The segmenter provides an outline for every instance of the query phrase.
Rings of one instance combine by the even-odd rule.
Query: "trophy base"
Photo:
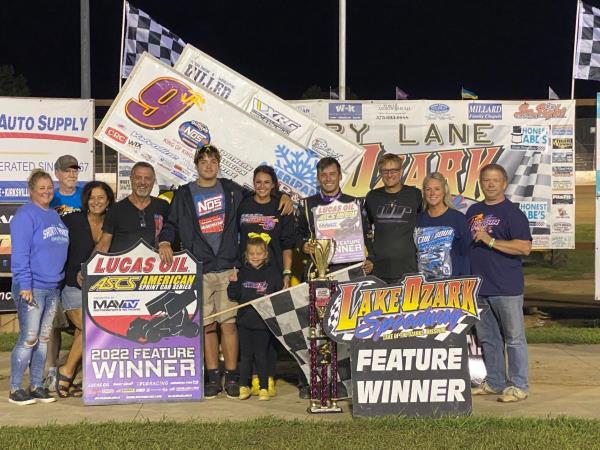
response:
[[[322,414],[341,413],[343,412],[342,407],[338,406],[336,402],[332,402],[329,406],[321,406],[320,403],[312,403],[311,401],[311,406],[307,407],[307,412],[311,414]]]

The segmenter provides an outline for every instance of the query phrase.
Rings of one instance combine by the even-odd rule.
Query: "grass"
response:
[[[217,449],[347,449],[352,448],[445,449],[450,448],[473,449],[513,449],[517,448],[538,449],[558,448],[565,449],[596,448],[600,439],[600,421],[568,418],[543,419],[466,417],[437,419],[408,419],[396,417],[342,421],[319,420],[291,421],[266,417],[240,422],[175,422],[85,423],[61,426],[51,425],[32,427],[0,427],[0,440],[5,448],[55,448],[64,449],[87,448],[120,449],[206,448]]]
[[[557,325],[551,325],[551,326],[535,328],[526,328],[527,343],[531,344],[593,344],[600,344],[600,328],[591,328],[569,327]]]
[[[563,281],[586,279],[591,279],[594,275],[594,249],[578,250],[563,250],[559,252],[566,256],[566,265],[559,267],[553,267],[549,260],[550,252],[534,252],[531,257],[527,259],[524,269],[525,276],[534,277],[540,279]],[[582,224],[576,226],[576,233],[575,241],[579,243],[593,243],[595,240],[595,229],[593,224]]]
[[[0,333],[0,352],[12,351],[18,337],[18,333]],[[73,336],[66,333],[62,333],[61,349],[66,350],[70,349],[73,341]]]

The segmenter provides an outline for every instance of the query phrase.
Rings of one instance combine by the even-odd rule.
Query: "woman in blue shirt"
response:
[[[64,269],[69,241],[68,230],[55,210],[50,207],[54,189],[52,180],[49,174],[36,168],[31,174],[28,181],[31,202],[19,208],[10,224],[12,248],[11,269],[13,275],[12,286],[12,295],[16,305],[20,331],[18,339],[11,355],[11,372],[9,402],[18,405],[25,405],[38,402],[47,403],[56,401],[43,386],[42,378],[47,352],[47,346],[57,305],[60,299],[60,285],[64,278]],[[28,393],[22,387],[22,378],[28,366],[30,370],[30,388]]]
[[[452,268],[451,275],[456,276],[470,275],[470,245],[472,238],[468,226],[465,215],[454,208],[446,179],[440,172],[434,172],[424,178],[423,185],[423,200],[424,210],[417,216],[417,229],[429,227],[449,227],[454,231],[450,254]]]

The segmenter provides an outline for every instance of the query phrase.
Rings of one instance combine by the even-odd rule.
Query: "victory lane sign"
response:
[[[201,265],[186,251],[175,253],[172,264],[161,263],[158,254],[142,240],[125,252],[112,254],[96,253],[83,265],[84,283],[82,288],[84,311],[84,401],[86,405],[100,404],[198,400],[203,398],[201,292]]]
[[[481,280],[477,277],[454,278],[429,282],[420,274],[406,276],[398,285],[388,285],[377,278],[370,276],[339,284],[339,290],[326,309],[324,320],[324,331],[336,342],[350,344],[353,393],[353,416],[375,416],[397,414],[408,416],[438,416],[470,414],[472,408],[467,341],[466,336],[469,329],[479,318],[476,299]]]

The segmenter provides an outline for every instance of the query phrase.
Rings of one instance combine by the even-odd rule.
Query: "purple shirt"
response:
[[[471,259],[471,266],[472,274],[480,276],[483,280],[479,294],[485,296],[511,296],[522,295],[524,291],[524,277],[521,257],[517,255],[509,255],[493,248],[491,249],[482,242],[472,244]],[[529,227],[528,219],[515,203],[506,199],[497,205],[487,205],[483,202],[476,203],[469,208],[466,215],[469,226],[472,233],[482,227],[486,230],[491,237],[500,240],[532,240]]]

